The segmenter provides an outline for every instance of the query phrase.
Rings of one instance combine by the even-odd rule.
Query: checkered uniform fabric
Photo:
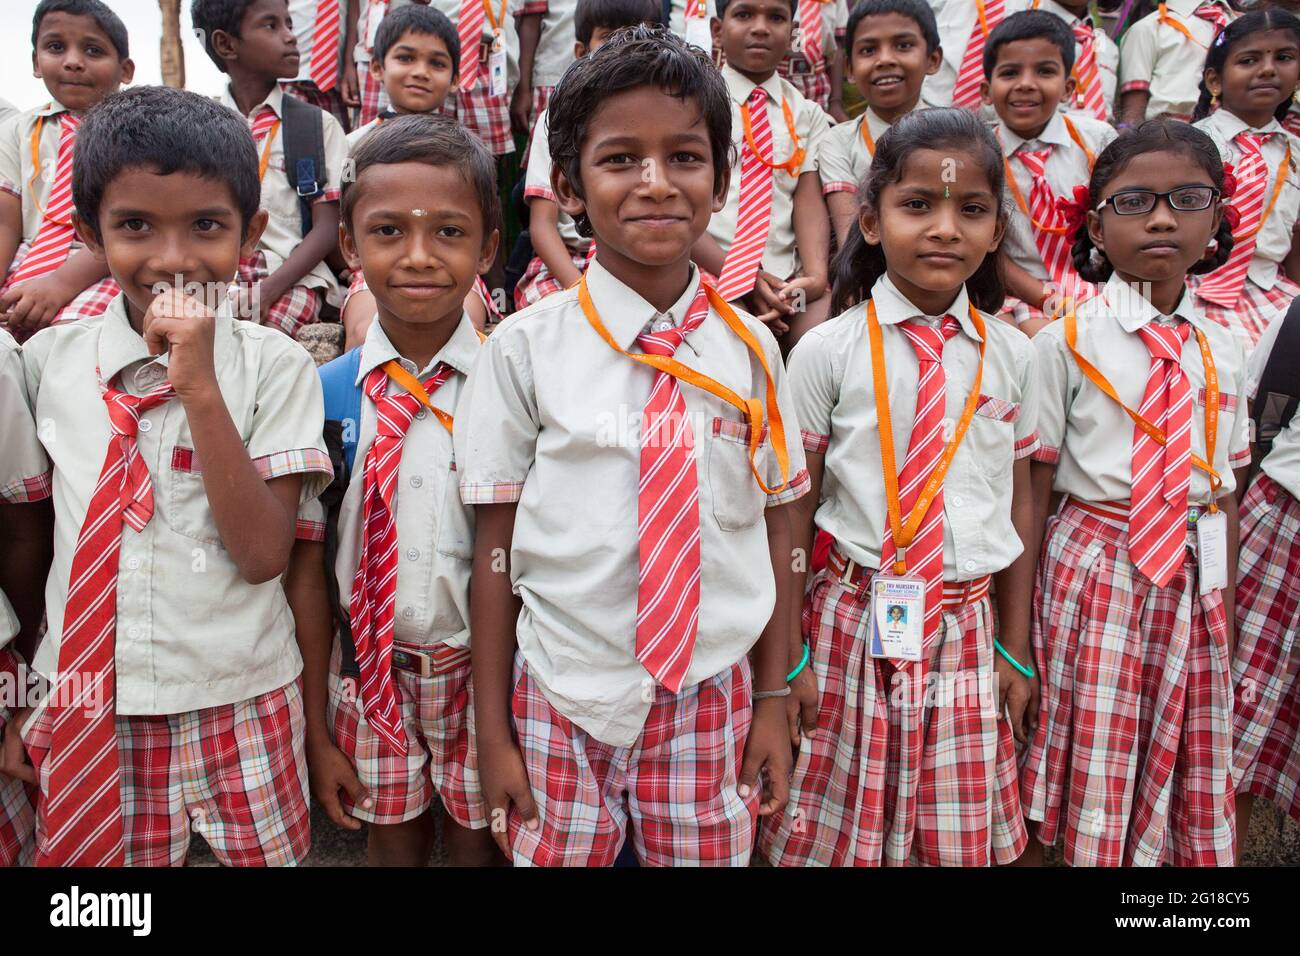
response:
[[[520,309],[539,301],[547,296],[564,288],[560,281],[556,279],[544,262],[539,256],[534,256],[530,261],[527,269],[516,285],[514,293],[515,309]],[[584,271],[587,264],[587,252],[579,254],[570,250],[570,256],[574,266],[580,271]]]
[[[468,129],[477,136],[495,157],[513,152],[515,148],[509,117],[509,95],[492,96],[490,90],[490,80],[483,69],[474,84],[467,90],[459,90],[454,97],[449,96],[443,112],[456,118]]]
[[[541,824],[535,832],[526,828],[515,814],[507,821],[515,864],[542,866],[610,866],[625,841],[630,819],[634,852],[642,865],[747,866],[752,851],[760,792],[742,800],[736,788],[752,711],[751,673],[747,659],[703,682],[673,694],[647,680],[647,693],[653,688],[654,699],[641,737],[630,747],[613,747],[592,739],[553,708],[518,656],[512,705],[515,731]]]
[[[810,662],[821,692],[816,733],[805,737],[797,757],[789,804],[782,814],[761,822],[759,851],[775,865],[865,866],[908,865],[984,866],[1009,863],[1021,854],[1028,840],[1019,804],[1013,736],[1008,723],[999,717],[993,673],[994,612],[989,597],[941,613],[940,634],[930,647],[928,692],[919,711],[914,705],[918,696],[906,671],[896,673],[889,662],[872,658],[867,650],[871,600],[866,587],[848,588],[827,568],[815,576],[803,612],[803,629],[812,649]],[[888,793],[900,791],[896,744],[917,718],[924,724],[924,745],[914,811],[916,823],[910,858],[895,858],[886,839],[892,820],[909,808],[891,805]]]
[[[378,117],[379,113],[386,105],[386,97],[382,82],[371,74],[368,63],[359,63],[358,68],[358,75],[361,105],[358,114],[358,119],[355,128],[359,128],[371,122]]]
[[[84,318],[93,318],[103,313],[120,292],[120,286],[110,277],[106,277],[88,287],[71,300],[56,316],[52,324],[62,324]],[[23,242],[16,251],[9,274],[11,278],[15,275],[31,248],[31,242]],[[12,282],[6,282],[2,291],[6,291],[12,286]],[[83,247],[74,244],[73,251]]]
[[[1300,822],[1300,585],[1300,503],[1266,475],[1260,474],[1247,492],[1241,513],[1240,566],[1236,604],[1237,642],[1232,674],[1235,692],[1233,719],[1233,775],[1238,792],[1268,798]]]
[[[357,681],[340,675],[341,649],[335,643],[329,685],[329,717],[336,745],[346,754],[375,804],[371,810],[355,805],[343,794],[344,809],[352,816],[371,823],[394,824],[417,818],[431,807],[435,794],[457,825],[480,830],[488,824],[480,790],[477,765],[469,659],[451,671],[426,678],[397,668],[392,671],[408,753],[399,755],[367,724],[359,706]],[[434,648],[395,641],[393,647],[408,651],[428,651]]]
[[[1294,298],[1300,294],[1300,286],[1279,271],[1273,288],[1266,290],[1257,285],[1247,277],[1242,285],[1242,292],[1233,306],[1226,307],[1199,297],[1197,302],[1206,317],[1219,323],[1238,335],[1249,353],[1275,318],[1286,312]],[[1194,292],[1198,277],[1192,277]]]
[[[0,868],[30,865],[34,852],[36,788],[22,781],[0,776]],[[6,680],[16,680],[18,673],[18,659],[10,650],[0,650],[0,675],[6,675]],[[19,728],[10,724],[11,712],[5,707],[0,706],[0,739],[7,733],[19,733]]]
[[[829,106],[832,84],[825,61],[808,73],[790,73],[791,58],[787,56],[777,66],[777,73],[788,81],[803,97],[816,103],[824,110],[829,110]]]
[[[323,92],[311,81],[293,81],[282,84],[283,91],[301,101],[305,102],[333,115],[338,120],[345,131],[351,128],[347,112],[343,104],[339,87],[337,86],[327,92]]]
[[[1033,640],[1042,693],[1039,723],[1021,766],[1021,797],[1027,819],[1041,821],[1038,838],[1047,846],[1063,840],[1065,861],[1070,865],[1227,866],[1233,865],[1235,818],[1230,780],[1231,694],[1225,612],[1220,592],[1199,596],[1193,529],[1182,562],[1167,587],[1157,589],[1131,565],[1124,522],[1100,517],[1069,503],[1048,524],[1035,594]]]
[[[277,866],[298,864],[310,850],[307,765],[304,753],[305,726],[300,685],[295,681],[283,687],[237,703],[176,714],[156,716],[117,716],[116,727],[121,770],[120,788],[128,866],[183,866],[193,831],[204,838],[219,861],[226,866]],[[38,775],[42,802],[48,798],[49,768],[43,765],[49,744],[52,719],[46,707],[25,728],[24,741]],[[38,847],[45,836],[43,814],[38,804],[36,836]]]
[[[261,324],[276,328],[293,337],[306,325],[319,322],[323,301],[321,290],[301,286],[294,286],[267,308],[265,305]],[[241,259],[238,272],[238,282],[241,287],[247,287],[266,279],[271,274],[266,264],[265,253],[259,251],[252,256]]]

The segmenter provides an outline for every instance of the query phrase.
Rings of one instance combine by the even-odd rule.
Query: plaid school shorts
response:
[[[381,81],[372,76],[368,62],[359,62],[357,64],[361,104],[355,129],[363,126],[377,118],[380,112],[387,104],[387,98]]]
[[[823,62],[820,68],[809,72],[792,72],[792,56],[786,56],[777,66],[777,73],[789,82],[807,99],[816,103],[824,110],[828,110],[832,85],[826,61]],[[806,67],[807,62],[803,57],[798,58]]]
[[[27,865],[33,860],[35,845],[35,812],[36,788],[22,781],[0,775],[0,868]],[[0,652],[0,673],[5,683],[17,688],[18,659],[12,651],[3,648]],[[9,723],[11,711],[0,703],[0,740],[6,732],[17,733],[21,729]]]
[[[305,326],[319,321],[324,298],[320,290],[301,286],[294,286],[268,307],[264,309],[261,324],[276,328],[293,338]],[[241,259],[238,271],[238,283],[242,289],[262,281],[271,274],[267,267],[265,253],[259,251],[252,256]]]
[[[541,824],[537,831],[527,829],[516,814],[507,821],[515,866],[610,866],[618,856],[631,820],[633,849],[641,865],[747,866],[751,855],[760,793],[757,788],[746,800],[737,793],[739,771],[752,714],[751,674],[748,659],[675,695],[656,684],[654,700],[641,736],[632,746],[616,747],[596,741],[555,710],[532,677],[521,655],[516,656],[512,705],[515,731]]]
[[[761,821],[759,851],[775,865],[863,866],[900,865],[986,866],[1011,862],[1022,854],[1028,840],[1019,803],[1013,733],[998,711],[993,662],[994,612],[987,591],[975,600],[946,599],[939,634],[931,648],[925,695],[917,707],[917,687],[887,661],[871,658],[866,645],[872,605],[865,579],[854,588],[845,585],[830,565],[815,575],[802,615],[820,695],[817,732],[804,738],[796,760],[790,801],[782,814]],[[919,768],[902,766],[900,744],[920,719],[924,741]],[[946,585],[948,592],[960,592],[960,585]]]
[[[1225,611],[1220,591],[1200,596],[1192,526],[1183,563],[1166,588],[1156,588],[1133,568],[1128,555],[1126,519],[1100,516],[1069,500],[1049,522],[1035,590],[1033,643],[1042,688],[1039,722],[1021,766],[1021,797],[1027,818],[1041,822],[1038,837],[1047,846],[1063,840],[1066,863],[1081,866],[1231,866],[1235,861],[1235,817],[1230,776],[1232,695]]]
[[[1198,297],[1197,301],[1206,316],[1234,332],[1243,344],[1248,354],[1253,349],[1273,320],[1285,313],[1296,296],[1300,294],[1300,286],[1280,272],[1272,289],[1265,290],[1247,278],[1237,301],[1233,306],[1225,307]],[[1194,292],[1196,288],[1195,280],[1192,287]]]
[[[355,805],[343,794],[345,812],[369,823],[394,824],[421,817],[432,805],[435,792],[452,819],[466,829],[484,829],[488,822],[479,787],[469,654],[447,672],[425,677],[395,668],[393,672],[408,750],[405,756],[396,753],[369,727],[359,705],[356,679],[340,677],[341,647],[335,642],[329,682],[329,717],[336,745],[348,757],[375,804],[370,811]],[[444,647],[394,643],[395,648],[406,651],[430,652],[451,650]]]
[[[240,702],[170,715],[117,717],[116,728],[122,773],[120,787],[124,821],[127,866],[183,866],[193,831],[204,838],[219,861],[226,866],[296,866],[310,851],[307,763],[304,752],[305,725],[300,684],[296,680],[280,688]],[[42,801],[48,798],[49,774],[41,767],[49,748],[52,714],[45,707],[24,727],[23,738],[38,775]],[[45,836],[43,811],[37,803],[36,842],[40,846]]]
[[[63,324],[85,318],[92,318],[102,314],[121,291],[116,281],[109,276],[89,286],[77,295],[62,309],[56,315],[52,324]],[[10,270],[10,276],[14,275],[32,247],[30,242],[23,242],[16,252]],[[0,291],[7,291],[13,286],[12,282],[6,282]]]
[[[490,91],[490,83],[483,65],[473,86],[466,90],[458,91],[454,98],[450,96],[442,111],[457,119],[468,129],[477,136],[494,156],[508,154],[515,150],[509,115],[509,95],[493,96]]]
[[[303,102],[307,103],[333,115],[339,122],[345,131],[350,129],[349,119],[343,104],[340,85],[327,92],[321,92],[312,81],[293,81],[282,84],[284,92]]]
[[[534,256],[530,261],[526,271],[517,284],[514,293],[515,309],[521,309],[538,301],[547,296],[564,288],[561,282],[552,275],[545,263],[539,256]],[[580,272],[585,271],[588,256],[586,252],[579,254],[570,250],[570,257],[573,264]]]
[[[1300,502],[1262,472],[1250,487],[1242,505],[1238,579],[1236,599],[1237,641],[1232,673],[1234,689],[1233,733],[1234,739],[1233,772],[1237,792],[1268,798],[1300,822]]]

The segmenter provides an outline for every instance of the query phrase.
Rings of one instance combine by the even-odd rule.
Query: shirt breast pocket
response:
[[[989,478],[998,479],[1007,477],[1010,473],[1015,451],[1015,424],[1020,416],[1021,404],[985,394],[981,394],[977,402],[969,434],[972,444],[971,449],[980,471]]]
[[[756,482],[750,466],[749,447],[752,425],[715,416],[711,425],[708,450],[708,474],[714,516],[720,528],[725,531],[738,531],[752,527],[763,515],[766,496]],[[760,435],[757,462],[761,473],[769,430],[764,426]]]
[[[200,464],[193,449],[178,445],[173,448],[166,475],[168,486],[166,490],[166,520],[172,530],[182,535],[224,549],[205,489]]]
[[[1220,392],[1218,396],[1218,403],[1219,411],[1217,425],[1216,446],[1225,448],[1231,437],[1227,432],[1231,428],[1238,409],[1239,396],[1232,393]],[[1196,404],[1202,423],[1207,404],[1208,394],[1206,388],[1202,387],[1198,390]]]
[[[300,209],[297,194],[289,184],[284,154],[277,150],[270,158],[265,175],[262,181],[262,204],[271,216],[286,222],[296,222],[300,220]]]
[[[474,528],[474,516],[472,508],[463,504],[459,495],[457,466],[453,459],[448,468],[448,473],[445,479],[437,536],[437,549],[440,553],[462,560],[471,560],[473,556]]]

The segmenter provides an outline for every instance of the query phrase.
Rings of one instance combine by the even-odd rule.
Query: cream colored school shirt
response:
[[[1190,118],[1199,98],[1199,87],[1207,50],[1217,31],[1211,22],[1195,15],[1196,9],[1210,0],[1167,0],[1167,19],[1180,23],[1193,36],[1192,40],[1176,27],[1159,21],[1159,11],[1154,11],[1128,28],[1120,42],[1120,94],[1135,90],[1146,90],[1150,96],[1145,115],[1148,120],[1166,112],[1184,119]],[[1237,15],[1225,1],[1215,0],[1233,19]]]
[[[1054,490],[1090,502],[1128,502],[1132,481],[1131,459],[1135,425],[1123,409],[1083,375],[1064,342],[1064,323],[1057,320],[1034,337],[1042,395],[1038,424],[1042,446],[1034,459],[1056,464]],[[1151,354],[1136,330],[1153,321],[1164,320],[1153,305],[1117,276],[1112,276],[1095,297],[1078,308],[1078,351],[1108,379],[1125,404],[1135,410],[1141,407]],[[1212,464],[1223,482],[1219,496],[1232,492],[1236,485],[1232,469],[1248,464],[1250,455],[1245,389],[1246,364],[1243,348],[1230,331],[1203,317],[1189,292],[1183,295],[1173,314],[1205,333],[1213,356],[1220,392],[1216,448]],[[1182,351],[1182,363],[1193,394],[1192,453],[1205,458],[1205,372],[1196,336],[1190,333]],[[1203,506],[1210,502],[1210,481],[1203,471],[1192,468],[1188,503]]]
[[[22,238],[25,243],[35,240],[43,220],[43,211],[48,204],[57,165],[58,147],[61,136],[61,115],[69,111],[55,100],[38,107],[27,110],[0,122],[0,190],[22,200]],[[38,165],[33,163],[32,138],[39,122],[41,128],[37,148]],[[84,247],[74,238],[72,252]]]
[[[977,0],[929,0],[929,4],[935,14],[943,56],[939,71],[926,77],[922,89],[922,102],[929,107],[950,107],[957,78],[971,34],[978,21]],[[1030,0],[1004,0],[1004,17],[1028,9]],[[979,74],[982,80],[982,66]]]
[[[273,274],[303,241],[301,209],[296,189],[289,182],[285,170],[284,132],[282,127],[275,132],[265,176],[262,182],[260,206],[269,213],[269,221],[259,243],[259,250],[265,254],[267,270]],[[347,139],[339,122],[330,114],[322,111],[326,170],[321,175],[326,192],[317,202],[338,202],[341,194],[342,178],[349,152]],[[330,305],[341,306],[342,298],[336,277],[322,260],[296,283],[307,288],[320,289]],[[277,85],[262,103],[255,106],[250,115],[255,116],[263,105],[270,106],[278,116],[283,116],[283,90]],[[220,99],[223,104],[239,114],[239,110],[228,86]],[[259,158],[265,145],[264,140],[257,147]]]
[[[20,348],[7,331],[0,330],[0,454],[0,501],[11,505],[38,501],[50,497],[50,463],[38,438],[35,424],[28,406]],[[4,594],[0,590],[0,648],[4,648],[18,634],[19,622]]]
[[[857,119],[834,125],[827,132],[821,148],[818,162],[823,194],[828,195],[835,192],[856,193],[870,166],[873,156],[863,139],[861,126],[865,123],[874,143],[878,143],[880,138],[892,126],[868,108]]]
[[[878,568],[882,543],[888,527],[887,498],[884,487],[866,303],[862,303],[806,333],[791,354],[789,368],[792,393],[807,449],[825,455],[821,496],[815,523],[834,537],[846,555],[864,567]],[[987,342],[979,401],[969,428],[944,479],[944,579],[951,581],[971,580],[1007,568],[1023,550],[1011,520],[1013,461],[1029,456],[1037,447],[1037,398],[1033,351],[1026,335],[982,312]],[[917,317],[932,325],[939,319],[925,316],[883,275],[871,291],[881,329],[897,464],[905,459],[915,417],[919,367],[915,351],[898,325]],[[946,424],[955,427],[968,400],[978,364],[980,339],[969,313],[969,300],[964,287],[949,310],[962,327],[944,346],[944,361]]]
[[[412,5],[418,0],[358,0],[357,41],[353,50],[353,55],[359,69],[368,64],[372,58],[374,40],[379,26],[384,16],[403,7]],[[453,28],[457,22],[453,19]]]
[[[532,88],[553,87],[557,85],[566,68],[574,61],[576,0],[528,0],[524,5],[524,12],[542,12],[542,19],[537,46],[534,55]]]
[[[469,504],[518,502],[511,552],[512,585],[524,604],[517,625],[518,649],[553,707],[596,739],[615,746],[631,745],[640,734],[653,699],[651,678],[634,656],[638,577],[637,491],[640,474],[639,421],[656,372],[612,350],[587,323],[574,288],[558,292],[508,318],[482,346],[457,418],[455,442],[462,500]],[[746,428],[735,408],[700,388],[681,386],[698,458],[701,580],[698,636],[684,686],[698,683],[736,664],[756,642],[771,616],[776,596],[763,511],[807,492],[807,472],[780,352],[768,330],[746,313],[737,314],[761,344],[775,380],[789,455],[790,485],[773,495],[763,494],[750,471]],[[764,396],[762,367],[715,311],[678,348],[676,358],[744,396]],[[586,273],[593,304],[613,338],[629,351],[643,330],[666,317],[594,261]],[[770,488],[782,483],[769,437],[762,446],[757,466]],[[688,287],[666,315],[680,325],[699,285],[695,268]]]
[[[1118,82],[1119,47],[1105,30],[1094,26],[1094,54],[1097,65],[1099,79],[1108,119],[1115,118],[1115,99]],[[1031,9],[1037,9],[1052,13],[1061,18],[1072,30],[1078,24],[1084,21],[1053,0],[1032,0]],[[1065,107],[1068,112],[1095,118],[1089,111],[1072,103]],[[1082,49],[1081,43],[1076,39],[1075,43],[1076,59],[1075,77],[1078,78],[1077,65]]]
[[[16,115],[21,111],[6,99],[0,98],[0,124]]]
[[[1279,168],[1285,177],[1275,205],[1255,236],[1255,248],[1247,272],[1248,278],[1261,289],[1270,289],[1275,285],[1280,264],[1291,250],[1293,229],[1300,211],[1300,139],[1285,131],[1277,120],[1272,120],[1263,128],[1253,129],[1238,117],[1222,108],[1194,125],[1209,135],[1218,147],[1222,160],[1240,168],[1241,148],[1232,140],[1240,133],[1248,130],[1263,134],[1274,134],[1261,149],[1268,171],[1262,207],[1267,209],[1276,184]]]
[[[762,85],[768,100],[768,118],[772,135],[772,158],[781,163],[793,155],[795,146],[787,128],[782,108],[783,99],[790,106],[799,143],[807,150],[799,175],[817,170],[821,146],[830,127],[829,117],[817,104],[805,98],[787,81],[774,72]],[[785,279],[801,268],[793,222],[793,200],[798,178],[783,170],[773,170],[771,212],[768,235],[761,263],[763,269]],[[732,134],[736,152],[725,207],[711,218],[708,231],[726,253],[736,231],[739,209],[741,178],[741,153],[746,148],[741,108],[757,85],[728,65],[721,69],[732,101]]]
[[[395,518],[398,538],[394,630],[396,640],[410,644],[466,646],[469,640],[469,581],[473,544],[474,510],[461,502],[451,435],[437,417],[422,407],[405,435],[394,494]],[[433,405],[455,416],[464,412],[460,405],[466,377],[479,351],[479,338],[467,314],[427,367],[419,370],[411,361],[400,356],[378,321],[372,323],[362,346],[357,383],[364,390],[370,371],[394,359],[423,383],[443,361],[458,371],[430,396]],[[341,607],[349,607],[363,533],[365,459],[376,433],[375,405],[363,393],[354,468],[339,511],[336,571]],[[386,395],[404,394],[404,390],[390,379]]]
[[[995,126],[995,133],[1011,173],[1014,177],[1027,208],[1031,208],[1033,179],[1027,167],[1015,154],[1022,149],[1032,152],[1051,146],[1052,150],[1044,165],[1044,177],[1056,196],[1072,200],[1075,186],[1088,186],[1091,174],[1088,154],[1073,139],[1066,124],[1066,114],[1056,113],[1038,138],[1026,141],[999,121]],[[1009,212],[1009,221],[1002,247],[1003,251],[1011,260],[1037,279],[1044,280],[1049,278],[1034,239],[1034,229],[1029,218],[1016,201],[1008,185],[1004,191],[1003,204]],[[1075,114],[1067,117],[1094,158],[1117,136],[1117,131],[1110,125],[1085,116]]]
[[[1296,414],[1275,438],[1270,451],[1261,464],[1261,470],[1295,498],[1300,499],[1300,414]],[[1283,323],[1280,318],[1270,325],[1249,357],[1247,395],[1257,403],[1267,399],[1257,394],[1260,382]]]
[[[118,565],[116,651],[117,713],[121,715],[187,712],[244,700],[286,685],[302,670],[291,614],[280,579],[257,585],[245,583],[219,537],[183,405],[177,398],[143,414],[136,443],[153,483],[155,514],[140,534],[124,524]],[[143,394],[167,379],[166,356],[151,357],[141,336],[130,327],[123,296],[118,296],[103,315],[45,329],[24,344],[23,355],[28,396],[41,440],[53,464],[53,495],[56,515],[54,560],[45,591],[49,628],[36,656],[34,668],[47,677],[57,668],[73,552],[100,474],[111,434],[97,374],[133,395]],[[328,483],[332,472],[322,438],[323,410],[321,387],[310,356],[299,344],[273,329],[235,320],[226,305],[216,315],[214,362],[221,393],[261,478],[303,474],[301,501],[312,501]]]
[[[551,186],[550,176],[552,164],[548,140],[548,111],[544,110],[538,118],[526,168],[524,198],[541,198],[556,203],[556,198]],[[592,240],[581,236],[578,232],[574,218],[557,208],[557,227],[560,236],[569,250],[578,254],[585,254]]]

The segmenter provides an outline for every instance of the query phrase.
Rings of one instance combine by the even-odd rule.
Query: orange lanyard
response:
[[[871,349],[873,378],[881,453],[890,527],[896,551],[894,574],[906,574],[905,552],[916,536],[930,506],[942,487],[943,480],[959,446],[972,421],[979,400],[987,339],[985,324],[974,306],[970,305],[970,317],[980,338],[979,360],[971,390],[957,428],[927,480],[905,524],[902,518],[897,469],[881,330],[873,300],[868,300],[867,321]]]
[[[482,5],[492,30],[494,37],[500,36],[502,25],[505,21],[507,6],[509,0],[502,0],[499,15],[494,14],[490,0],[482,0]]]
[[[704,0],[686,0],[684,12],[684,17],[689,19],[690,17],[703,18],[707,16],[707,10]]]
[[[989,35],[990,31],[986,13],[984,0],[977,0],[977,13],[981,28],[982,35],[986,40]]]
[[[860,132],[862,140],[870,156],[874,157],[875,149],[875,141],[869,129],[868,115],[864,112],[860,126]]]
[[[1223,483],[1212,465],[1215,454],[1219,406],[1219,386],[1216,367],[1207,339],[1202,331],[1193,327],[1202,357],[1206,383],[1205,417],[1204,428],[1208,461],[1192,453],[1191,462],[1208,475],[1211,487],[1210,512],[1217,512],[1214,496]],[[1167,437],[1164,431],[1124,403],[1106,377],[1077,351],[1077,327],[1075,310],[1071,309],[1064,319],[1064,337],[1068,348],[1083,374],[1107,396],[1121,407],[1124,411],[1145,434],[1163,448],[1167,443]]]
[[[1286,156],[1280,161],[1275,174],[1275,182],[1270,200],[1253,230],[1240,236],[1234,236],[1235,242],[1241,242],[1254,238],[1263,227],[1278,200],[1284,183],[1285,175],[1288,165],[1292,164],[1292,154],[1290,141],[1288,137]]]
[[[454,417],[445,411],[434,406],[428,393],[421,382],[407,371],[397,360],[390,360],[384,364],[383,368],[389,378],[404,389],[432,412],[450,434],[453,430]]]
[[[259,182],[263,181],[269,164],[270,155],[273,143],[281,125],[281,121],[278,118],[275,123],[269,128],[259,163]]]
[[[589,323],[607,345],[636,362],[649,366],[716,396],[740,411],[749,426],[749,456],[751,470],[759,487],[767,494],[774,494],[789,485],[789,461],[782,418],[777,401],[775,384],[763,349],[751,331],[745,327],[729,304],[710,286],[704,285],[709,302],[758,360],[765,373],[766,385],[766,420],[770,425],[771,439],[781,472],[782,484],[775,488],[768,488],[759,472],[756,464],[764,423],[764,403],[757,398],[744,399],[720,383],[671,357],[627,352],[617,343],[602,322],[591,298],[585,272],[578,283],[579,302]]]
[[[1019,208],[1025,216],[1030,218],[1031,225],[1037,230],[1055,235],[1065,235],[1068,230],[1068,226],[1052,227],[1046,226],[1033,218],[1010,166],[1008,158],[1004,157],[1004,163],[1006,179],[1010,190]],[[1067,116],[1061,116],[1072,139],[1084,152],[1086,156],[1090,175],[1095,164],[1095,155],[1084,142],[1076,127]]]
[[[1208,50],[1208,45],[1201,42],[1195,38],[1188,27],[1179,20],[1175,20],[1168,15],[1167,7],[1167,3],[1162,1],[1158,6],[1158,23],[1170,26],[1180,32],[1190,41],[1203,49]]]
[[[740,106],[746,142],[753,155],[764,165],[774,170],[783,170],[793,177],[797,178],[807,152],[800,144],[792,112],[783,96],[782,107],[785,124],[795,149],[789,159],[781,163],[770,162],[762,157],[753,137],[748,100]]]

